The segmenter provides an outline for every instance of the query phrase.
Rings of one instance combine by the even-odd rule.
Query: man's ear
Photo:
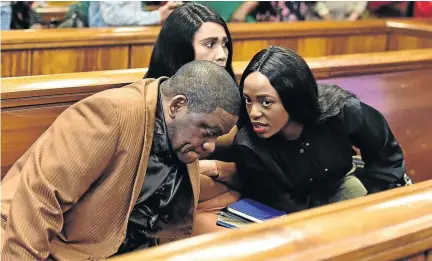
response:
[[[171,118],[175,118],[176,114],[183,111],[187,111],[188,101],[185,95],[177,95],[172,98],[171,99],[169,103],[169,115]]]

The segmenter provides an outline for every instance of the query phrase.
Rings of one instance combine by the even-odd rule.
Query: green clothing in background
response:
[[[195,1],[198,3],[208,6],[217,12],[226,22],[230,21],[233,14],[239,6],[240,6],[245,2],[243,1]],[[256,21],[254,17],[250,14],[246,16],[245,22],[254,22]]]
[[[78,1],[77,3],[73,4],[69,7],[69,9],[64,18],[64,21],[66,21],[72,18],[73,14],[76,14],[81,21],[87,26],[88,26],[88,15],[89,11],[88,11],[90,2],[86,1]],[[64,26],[67,27],[71,27],[69,26]]]

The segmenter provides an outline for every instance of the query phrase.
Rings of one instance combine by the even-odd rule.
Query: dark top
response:
[[[157,239],[151,235],[157,233],[157,222],[168,222],[172,214],[176,198],[179,196],[179,191],[183,191],[182,187],[190,186],[187,181],[187,166],[171,153],[171,146],[168,138],[161,100],[159,92],[156,114],[154,136],[145,177],[145,180],[138,198],[129,218],[126,237],[117,254],[152,246],[157,244]]]
[[[42,18],[35,10],[31,8],[31,2],[23,1],[14,1],[11,5],[12,12],[12,16],[10,28],[13,29],[28,29],[35,24],[40,24],[44,23]]]
[[[352,158],[353,153],[352,146],[359,148],[365,165],[364,169],[365,177],[361,179],[370,193],[387,189],[404,179],[405,167],[402,151],[382,114],[368,105],[351,96],[346,99],[336,111],[319,123],[313,126],[305,126],[301,135],[297,140],[289,141],[278,135],[268,139],[259,138],[256,134],[245,126],[241,128],[235,138],[234,143],[236,154],[236,163],[239,175],[244,181],[242,196],[253,198],[287,212],[292,212],[308,208],[306,198],[312,195],[329,195],[336,192],[337,184],[353,167]]]

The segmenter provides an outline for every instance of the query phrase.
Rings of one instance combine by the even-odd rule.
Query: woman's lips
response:
[[[254,132],[258,134],[262,134],[266,132],[268,128],[268,125],[258,122],[254,122],[252,123]]]

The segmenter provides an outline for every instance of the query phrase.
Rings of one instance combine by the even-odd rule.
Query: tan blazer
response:
[[[59,116],[53,124],[12,167],[1,183],[1,191],[2,261],[42,260],[47,258],[57,260],[95,260],[108,257],[116,253],[125,236],[129,216],[143,184],[153,137],[159,80],[146,79],[122,88],[103,91],[81,101],[72,106]],[[171,231],[175,240],[191,235],[192,223],[198,201],[199,189],[198,163],[188,164],[189,174],[193,195],[188,203],[190,207],[188,222],[180,224],[168,224],[165,231]]]

